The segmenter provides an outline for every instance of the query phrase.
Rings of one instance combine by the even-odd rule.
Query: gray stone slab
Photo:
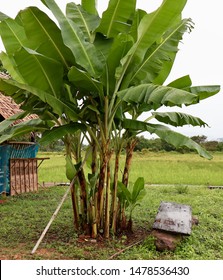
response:
[[[189,235],[191,234],[192,220],[192,211],[190,206],[189,205],[179,204],[171,202],[161,202],[156,216],[155,221],[153,225],[153,229],[157,229],[175,233],[179,233]]]

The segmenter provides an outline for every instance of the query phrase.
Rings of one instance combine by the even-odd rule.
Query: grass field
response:
[[[223,189],[208,189],[206,184],[217,185],[223,185],[222,171],[223,165],[223,154],[216,154],[211,162],[192,154],[188,155],[160,153],[150,153],[148,154],[136,154],[132,172],[132,180],[139,176],[144,176],[147,183],[154,184],[178,184],[174,186],[156,186],[150,185],[146,186],[147,195],[140,205],[133,213],[135,241],[139,239],[141,234],[147,234],[143,242],[116,256],[115,259],[134,259],[138,260],[149,259],[201,259],[212,260],[223,259]],[[36,253],[31,255],[31,251],[62,197],[67,187],[52,187],[50,188],[40,188],[39,193],[25,194],[14,197],[7,197],[6,201],[0,205],[0,218],[1,222],[0,233],[0,259],[108,259],[114,254],[129,245],[128,237],[124,235],[118,238],[114,237],[108,240],[98,240],[95,244],[87,240],[81,240],[73,230],[73,221],[70,198],[67,199]],[[154,242],[150,234],[154,219],[161,201],[168,201],[191,205],[193,214],[199,219],[199,225],[193,227],[191,235],[183,240],[174,252],[156,252]],[[51,159],[42,164],[39,171],[39,181],[63,182],[67,180],[64,175],[64,157],[58,154],[51,155]]]
[[[196,154],[181,154],[173,152],[168,153],[164,152],[155,153],[151,152],[143,153],[135,153],[134,155],[130,177],[130,181],[135,181],[140,176],[144,177],[146,184],[178,184],[201,185],[223,185],[223,153],[215,153],[212,160],[208,160],[200,157]],[[43,153],[38,155],[40,157],[50,157],[50,160],[45,160],[42,164],[39,170],[39,182],[66,182],[67,180],[65,174],[65,160],[63,154],[56,153],[52,154]],[[122,165],[124,161],[124,156],[122,159]]]

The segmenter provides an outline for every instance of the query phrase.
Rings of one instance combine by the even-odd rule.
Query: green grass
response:
[[[196,154],[181,154],[172,152],[168,153],[162,152],[156,153],[148,152],[146,153],[135,153],[133,158],[130,179],[133,182],[140,176],[144,177],[146,183],[151,184],[178,184],[201,185],[223,185],[223,153],[215,153],[212,160],[208,160],[200,157]],[[39,182],[66,182],[67,180],[65,174],[65,159],[63,154],[53,153],[49,154],[44,153],[37,155],[40,157],[50,157],[50,160],[45,160],[39,168]],[[121,159],[122,166],[124,163],[124,155]]]
[[[219,260],[223,258],[223,189],[208,189],[205,184],[209,181],[212,185],[222,184],[221,178],[222,174],[223,154],[217,154],[212,161],[204,160],[195,155],[186,155],[162,153],[156,154],[150,153],[145,155],[136,154],[133,169],[132,180],[139,176],[145,176],[146,182],[151,183],[179,183],[175,186],[146,186],[147,195],[133,213],[134,229],[136,233],[139,228],[143,232],[151,230],[160,202],[165,201],[187,204],[191,206],[193,215],[199,219],[199,225],[193,227],[191,235],[183,240],[174,252],[160,252],[155,251],[153,238],[149,235],[142,244],[132,247],[115,258],[124,260],[133,259],[139,260],[144,259],[193,259]],[[52,187],[50,188],[40,188],[38,193],[23,194],[15,197],[7,197],[4,203],[0,203],[0,218],[1,222],[0,233],[0,259],[107,259],[119,250],[125,248],[127,240],[125,236],[121,238],[113,237],[105,241],[98,240],[98,243],[81,242],[73,229],[73,221],[70,197],[66,200],[35,255],[30,253],[61,199],[67,187]],[[45,181],[66,181],[64,174],[64,156],[50,154],[51,160],[45,161],[41,166],[39,172],[39,179]],[[195,168],[197,176],[191,178],[191,174]],[[192,184],[198,184],[198,186],[189,186]],[[182,171],[186,167],[186,171]]]
[[[146,183],[157,184],[180,184],[203,185],[223,185],[223,174],[221,171],[223,167],[223,153],[218,153],[214,154],[213,160],[207,160],[198,156],[198,155],[192,153],[190,154],[168,153],[146,153],[145,155],[141,154],[137,155],[132,165],[131,176],[133,178],[137,176],[138,170],[140,170],[140,176],[144,176]]]
[[[117,250],[125,247],[125,238],[117,239],[116,238],[94,244],[84,243],[79,243],[77,236],[73,229],[72,218],[71,203],[69,197],[65,202],[58,216],[52,225],[36,253],[37,254],[31,255],[31,251],[65,191],[65,187],[51,187],[53,188],[40,189],[38,193],[30,194],[25,194],[14,197],[7,198],[5,203],[0,205],[0,217],[1,221],[0,234],[0,259],[15,259],[107,259],[114,254]],[[205,187],[193,187],[189,186],[186,194],[180,194],[175,187],[155,187],[147,186],[147,195],[140,205],[133,214],[134,226],[135,230],[140,228],[150,231],[158,208],[161,201],[169,201],[191,205],[193,214],[199,219],[199,225],[194,227],[191,236],[185,238],[183,242],[179,245],[174,253],[160,253],[155,250],[152,238],[149,235],[144,242],[140,245],[133,247],[117,257],[119,259],[207,259],[223,259],[223,236],[222,232],[223,224],[223,213],[222,209],[223,199],[223,190],[210,190]]]

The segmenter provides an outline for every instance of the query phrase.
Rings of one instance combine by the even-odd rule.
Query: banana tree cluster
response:
[[[136,0],[110,0],[107,8],[100,17],[96,8],[96,0],[82,0],[82,4],[68,3],[64,14],[54,0],[40,0],[53,15],[54,20],[37,7],[29,7],[19,12],[15,20],[0,12],[0,34],[6,50],[0,54],[0,58],[11,79],[0,79],[0,89],[4,94],[9,95],[19,104],[24,113],[16,115],[1,123],[0,128],[0,143],[29,131],[42,131],[41,145],[46,144],[54,140],[61,139],[65,142],[67,175],[71,181],[75,176],[72,192],[75,229],[90,233],[95,238],[100,232],[108,239],[110,232],[116,233],[127,227],[125,208],[130,207],[130,226],[132,211],[142,197],[144,180],[140,178],[135,182],[132,193],[129,189],[129,172],[134,148],[136,143],[135,136],[144,131],[154,134],[177,147],[184,146],[197,151],[202,157],[211,158],[204,149],[187,137],[171,130],[168,125],[177,127],[185,125],[202,126],[207,124],[200,119],[187,114],[176,112],[159,112],[160,107],[191,105],[217,93],[220,86],[193,86],[189,76],[180,77],[168,85],[164,85],[173,65],[183,33],[192,31],[193,25],[191,19],[182,19],[181,14],[187,0],[164,0],[158,9],[150,13],[136,8]],[[83,152],[81,148],[83,141],[87,141],[89,148],[87,152],[90,169],[87,175],[83,165]],[[16,119],[23,118],[25,114],[37,114],[37,119],[10,126]],[[124,148],[126,152],[126,161],[121,173],[120,155]],[[145,112],[149,113],[147,119],[143,121],[138,118]],[[158,120],[161,124],[153,124],[152,119]]]

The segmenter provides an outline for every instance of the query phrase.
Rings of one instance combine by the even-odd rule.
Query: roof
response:
[[[17,113],[22,112],[22,111],[19,107],[19,105],[15,103],[11,97],[7,96],[4,96],[1,92],[0,94],[0,116],[1,114],[4,119],[7,119],[13,115]]]
[[[15,114],[22,112],[24,112],[20,109],[20,105],[16,103],[15,102],[10,96],[6,96],[2,93],[0,91],[0,115],[1,115],[3,119],[7,119]],[[11,78],[10,77],[10,76],[4,73],[0,72],[0,78],[7,79]],[[36,118],[38,117],[35,115],[30,115],[26,117],[22,120],[24,121]],[[19,120],[14,123],[15,124],[16,124],[22,121],[20,120]]]

